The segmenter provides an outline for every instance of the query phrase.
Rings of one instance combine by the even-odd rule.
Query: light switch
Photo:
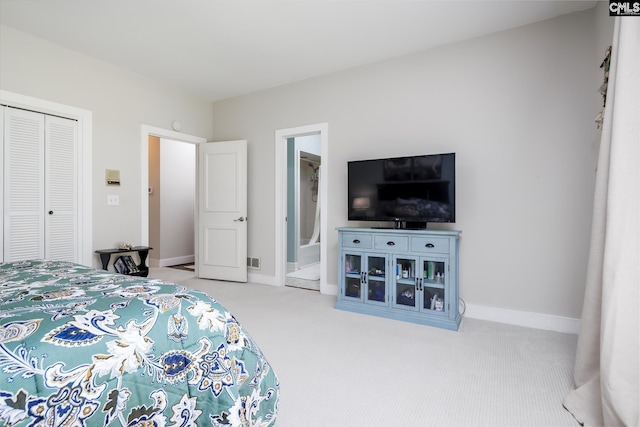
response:
[[[119,195],[108,195],[107,198],[107,204],[110,206],[114,206],[119,205]]]

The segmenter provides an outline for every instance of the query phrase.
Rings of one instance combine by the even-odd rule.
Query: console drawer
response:
[[[409,246],[409,238],[406,236],[380,235],[376,235],[374,238],[374,249],[378,250],[397,251],[407,251]]]
[[[354,233],[344,233],[342,237],[341,247],[346,248],[355,248],[370,249],[372,246],[372,235],[368,234]]]
[[[449,253],[449,239],[445,238],[435,237],[413,237],[411,243],[411,252],[432,253],[441,253],[445,254]]]

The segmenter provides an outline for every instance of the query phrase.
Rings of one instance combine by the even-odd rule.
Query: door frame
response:
[[[12,107],[20,108],[40,113],[76,120],[78,124],[77,165],[77,189],[78,201],[77,223],[78,237],[77,244],[79,263],[88,266],[94,266],[93,240],[92,217],[92,196],[93,192],[92,181],[93,162],[92,157],[92,112],[87,110],[32,97],[3,90],[0,90],[0,103]],[[0,197],[0,218],[3,218],[3,201]],[[0,165],[0,176],[3,172],[3,165]],[[4,232],[0,230],[0,238]],[[0,188],[0,196],[3,194]]]
[[[188,143],[196,145],[208,141],[203,137],[190,135],[166,129],[151,126],[142,124],[141,127],[141,164],[140,168],[141,172],[141,217],[140,221],[141,227],[141,232],[140,241],[142,246],[148,246],[149,242],[149,201],[148,190],[149,182],[148,178],[149,170],[149,157],[148,153],[149,147],[148,141],[150,136],[155,136],[161,138]],[[196,260],[198,255],[197,241],[194,249]],[[197,223],[197,210],[194,219]]]
[[[328,150],[328,123],[320,123],[292,128],[276,130],[274,143],[275,153],[275,242],[275,284],[282,287],[285,282],[287,242],[286,214],[287,210],[287,152],[286,148],[288,139],[301,136],[319,134],[321,155],[320,176],[323,177],[319,185],[320,203],[320,293],[325,294],[337,294],[337,288],[327,284],[328,235],[327,224],[327,216],[329,202],[327,194],[327,184],[329,163]]]

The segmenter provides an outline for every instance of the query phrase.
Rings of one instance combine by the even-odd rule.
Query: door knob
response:
[[[246,220],[246,217],[240,217],[234,220],[234,221],[238,222],[242,222]]]
[[[53,211],[51,210],[47,213],[50,215],[54,214],[53,213]]]

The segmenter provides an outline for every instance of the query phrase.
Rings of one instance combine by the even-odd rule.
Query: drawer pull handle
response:
[[[353,242],[355,244],[359,244],[360,242],[360,240],[356,239],[354,239]]]
[[[388,241],[387,244],[389,246],[394,246],[395,244],[396,243],[392,241]]]
[[[433,248],[435,247],[434,244],[430,243],[427,243],[425,246],[428,248]]]

